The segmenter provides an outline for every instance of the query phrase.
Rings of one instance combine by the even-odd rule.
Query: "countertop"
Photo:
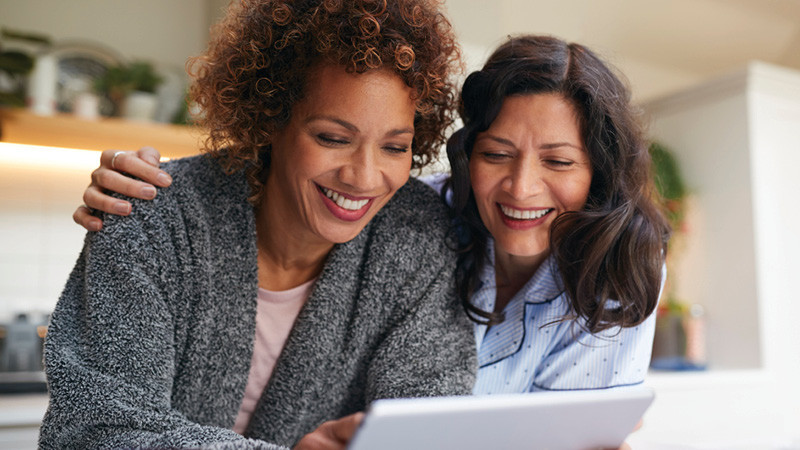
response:
[[[29,427],[34,426],[38,428],[46,411],[48,403],[48,396],[45,392],[41,394],[6,394],[0,395],[0,428],[21,427]]]

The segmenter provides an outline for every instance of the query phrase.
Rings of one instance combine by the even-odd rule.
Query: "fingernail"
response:
[[[166,186],[170,184],[171,184],[172,180],[171,176],[166,173],[161,173],[156,176],[159,185]]]
[[[150,186],[146,186],[141,189],[141,194],[142,198],[149,199],[153,199],[156,195],[156,190],[154,187]]]
[[[101,222],[99,221],[90,221],[88,225],[90,231],[99,231],[101,228]]]
[[[114,211],[118,214],[122,215],[126,215],[130,213],[130,205],[124,202],[116,202],[114,206]]]
[[[147,156],[149,157],[146,157],[148,161],[151,165],[158,166],[160,163],[159,159],[155,157],[151,156]]]

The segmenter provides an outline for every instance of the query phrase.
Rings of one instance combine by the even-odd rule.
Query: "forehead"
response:
[[[382,104],[391,103],[416,106],[412,96],[413,91],[396,72],[386,68],[372,69],[362,73],[348,71],[344,66],[327,63],[323,63],[312,67],[309,73],[301,102],[314,107],[323,107],[356,108],[363,107],[364,103]],[[391,110],[385,113],[390,114]]]
[[[515,95],[505,98],[498,114],[487,131],[492,132],[502,132],[514,134],[534,134],[543,138],[568,137],[580,139],[580,126],[578,112],[572,102],[559,93],[545,93],[543,94],[529,94]]]

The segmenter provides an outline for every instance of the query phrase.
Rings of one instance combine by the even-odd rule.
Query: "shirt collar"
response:
[[[557,281],[557,272],[554,258],[550,255],[541,265],[537,271],[514,297],[505,308],[505,320],[500,324],[491,327],[487,336],[487,327],[483,325],[475,325],[475,336],[479,351],[479,365],[484,366],[506,358],[517,352],[522,344],[526,328],[525,317],[525,305],[549,302],[558,297],[562,292]],[[496,299],[496,287],[494,263],[495,259],[495,249],[493,239],[488,239],[487,244],[487,260],[479,277],[479,287],[473,295],[472,300],[474,305],[486,311],[493,311]]]
[[[526,303],[542,303],[551,301],[560,295],[563,291],[557,269],[557,265],[553,256],[549,255],[523,287],[514,297],[509,304],[518,301]],[[488,288],[496,293],[495,265],[495,247],[493,239],[489,238],[487,242],[487,260],[479,276],[479,285],[478,292]],[[480,300],[486,304],[473,303],[477,306],[488,311],[494,310],[495,296],[491,295],[475,300]]]

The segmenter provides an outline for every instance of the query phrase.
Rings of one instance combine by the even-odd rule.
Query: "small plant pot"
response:
[[[122,116],[127,119],[142,121],[153,121],[158,105],[158,98],[156,94],[138,91],[132,91],[125,99],[122,110]]]
[[[72,110],[74,115],[80,118],[88,120],[97,120],[100,115],[100,98],[95,94],[88,92],[79,93],[74,100]]]

